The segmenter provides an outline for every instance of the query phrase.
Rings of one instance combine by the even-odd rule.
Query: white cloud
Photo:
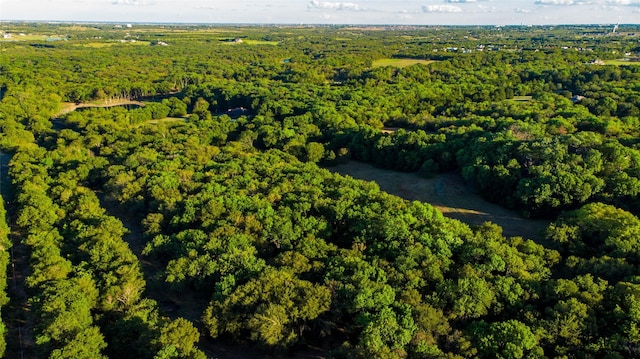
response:
[[[321,0],[236,0],[228,1],[212,0],[0,0],[0,13],[2,20],[88,21],[220,23],[238,22],[245,23],[304,23],[391,24],[396,23],[457,25],[464,24],[509,25],[526,23],[534,25],[565,24],[638,23],[640,19],[640,0],[570,0],[558,1],[544,0],[536,4],[536,0]],[[141,8],[145,11],[131,11]],[[484,4],[489,8],[479,8]]]
[[[422,7],[422,11],[426,13],[458,13],[463,12],[462,8],[458,7],[459,6],[447,5],[423,5]]]
[[[358,11],[363,9],[357,4],[350,2],[331,2],[327,1],[311,0],[310,4],[307,7],[315,9],[333,10],[337,10]]]
[[[608,5],[612,5],[631,6],[640,6],[640,0],[607,0],[604,2]]]
[[[201,5],[194,7],[194,9],[201,10],[207,10],[216,11],[221,9],[219,8],[214,6],[210,6]]]
[[[534,4],[541,5],[555,5],[562,6],[581,5],[590,4],[591,2],[590,1],[572,0],[536,0]]]
[[[142,0],[113,0],[112,4],[115,5],[139,6],[143,6],[152,5],[153,3],[148,1]]]
[[[564,6],[579,5],[591,5],[614,6],[640,6],[640,0],[535,0],[535,5],[560,5]]]
[[[484,13],[492,13],[497,11],[497,8],[495,7],[491,7],[483,5],[477,5],[478,11]]]

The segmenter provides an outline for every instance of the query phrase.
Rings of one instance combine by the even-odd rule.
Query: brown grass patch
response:
[[[504,235],[509,237],[516,236],[542,241],[544,232],[550,221],[540,220],[534,220],[523,218],[519,213],[489,202],[480,197],[476,189],[468,183],[457,173],[444,173],[430,179],[423,178],[414,173],[399,172],[377,168],[369,164],[353,161],[328,168],[332,171],[355,178],[375,182],[385,191],[411,201],[415,200],[429,203],[442,212],[445,216],[460,220],[470,225],[479,225],[488,221],[498,224],[503,228]]]
[[[372,62],[372,68],[391,66],[401,68],[417,64],[427,65],[437,61],[433,60],[410,59],[398,58],[386,58],[384,59],[379,59]]]

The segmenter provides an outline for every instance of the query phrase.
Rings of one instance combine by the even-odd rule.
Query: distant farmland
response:
[[[398,58],[386,58],[373,61],[372,66],[374,68],[389,66],[397,67],[401,68],[417,64],[427,65],[431,63],[436,62],[435,60],[408,59]]]
[[[612,65],[619,66],[623,65],[634,66],[638,66],[640,65],[640,61],[632,61],[625,59],[618,59],[616,60],[606,60],[603,62],[607,65]]]

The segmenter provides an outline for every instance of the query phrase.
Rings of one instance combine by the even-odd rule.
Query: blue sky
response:
[[[349,0],[345,1],[301,0],[184,0],[180,1],[172,0],[0,0],[0,20],[104,21],[132,22],[245,23],[340,24],[417,24],[422,25],[463,24],[498,25],[578,24],[640,23],[640,0],[397,0]]]

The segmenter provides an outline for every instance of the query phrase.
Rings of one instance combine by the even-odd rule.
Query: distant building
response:
[[[4,33],[3,36],[4,39],[8,39],[12,38],[12,34],[8,33]]]
[[[233,118],[237,118],[244,115],[248,115],[250,113],[248,109],[244,107],[238,107],[236,108],[232,108],[227,110],[226,113],[229,117]]]
[[[580,95],[575,95],[570,98],[570,101],[575,104],[585,99],[585,97]]]

